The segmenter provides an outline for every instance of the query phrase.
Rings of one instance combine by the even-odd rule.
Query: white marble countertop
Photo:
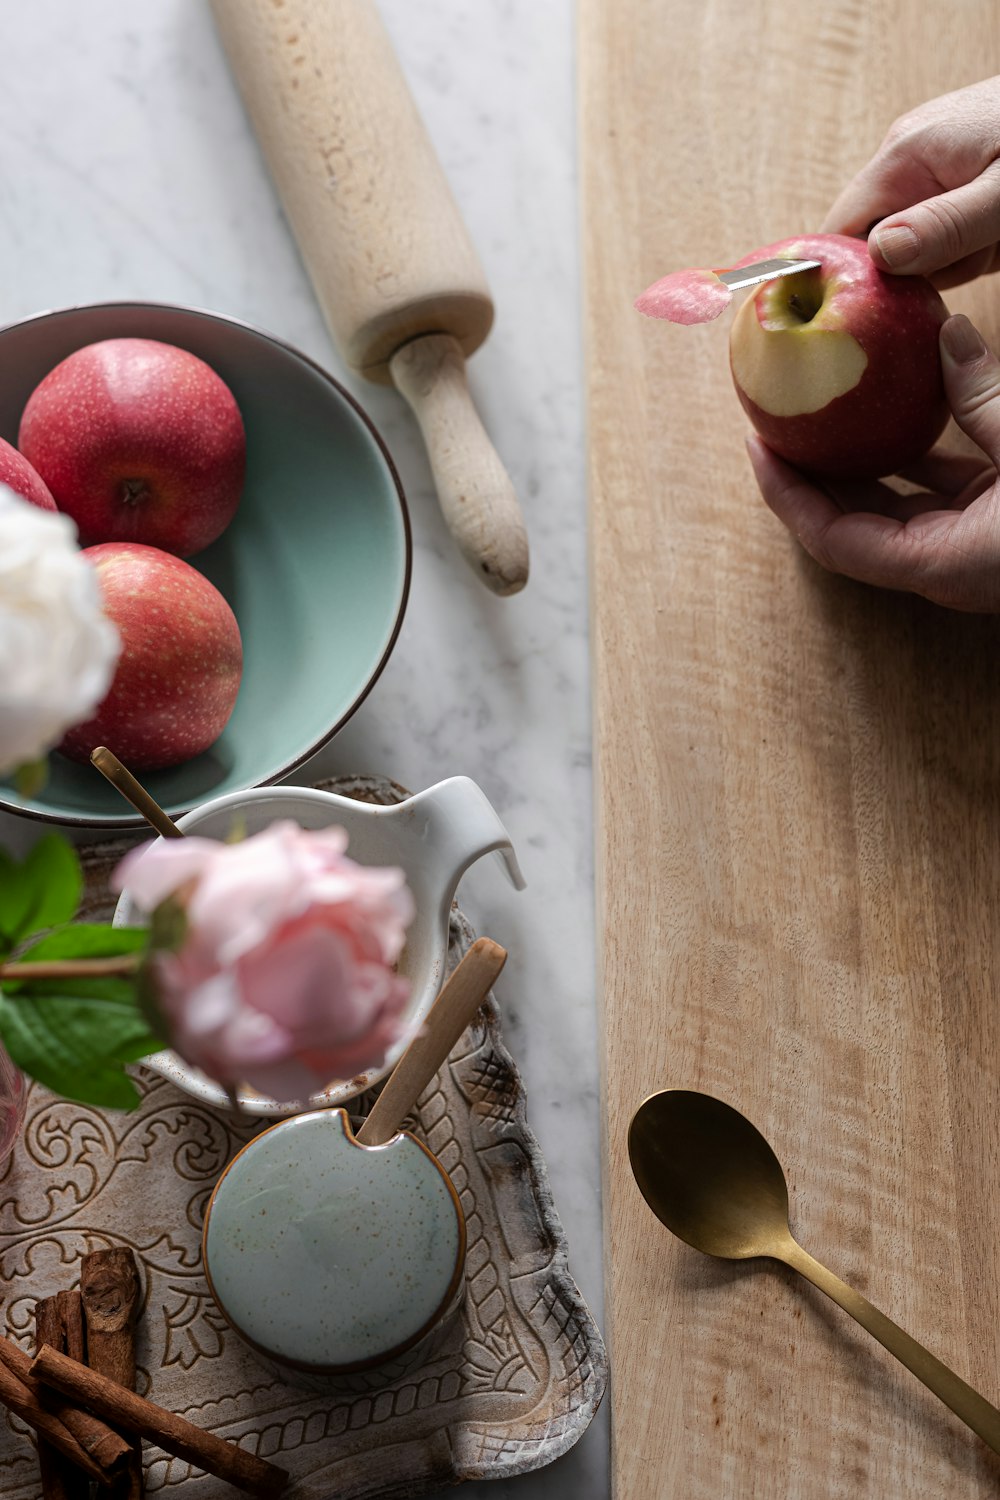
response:
[[[458,896],[474,927],[508,946],[511,958],[497,988],[505,1034],[527,1088],[530,1124],[539,1139],[571,1251],[570,1269],[601,1322],[600,1133],[596,1034],[582,388],[578,306],[573,0],[380,0],[380,7],[487,272],[498,311],[492,336],[470,364],[470,381],[482,415],[514,479],[525,510],[532,552],[532,578],[525,592],[506,601],[490,596],[459,557],[438,512],[421,443],[401,397],[348,376],[331,343],[235,91],[203,0],[93,1],[33,0],[4,17],[4,79],[0,97],[0,322],[64,304],[134,297],[199,305],[247,320],[287,338],[352,388],[389,444],[409,500],[415,537],[413,586],[404,627],[387,669],[353,720],[296,780],[337,772],[383,772],[416,791],[450,774],[469,774],[486,790],[512,834],[530,886],[516,895],[489,860],[463,880]],[[470,1500],[604,1500],[608,1493],[608,1404],[569,1454],[535,1475],[463,1487]],[[6,818],[0,837],[15,844],[41,830]]]

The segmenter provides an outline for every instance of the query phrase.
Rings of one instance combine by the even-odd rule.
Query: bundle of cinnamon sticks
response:
[[[143,1500],[142,1438],[231,1483],[242,1492],[265,1497],[278,1496],[288,1484],[287,1472],[135,1394],[135,1330],[140,1298],[139,1276],[131,1249],[118,1247],[90,1252],[82,1258],[80,1290],[62,1291],[36,1302],[34,1359],[9,1339],[0,1337],[0,1401],[36,1430],[43,1500],[88,1500],[91,1480],[97,1480],[109,1500]]]

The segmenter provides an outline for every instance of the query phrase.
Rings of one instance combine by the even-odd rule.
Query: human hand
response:
[[[748,439],[748,452],[765,501],[815,560],[828,570],[884,588],[912,592],[959,611],[1000,613],[1000,365],[968,318],[958,314],[944,322],[940,341],[945,388],[958,426],[982,449],[983,458],[933,451],[903,476],[923,486],[919,493],[903,496],[881,481],[836,482],[809,478],[773,454],[756,435]]]
[[[869,250],[876,265],[886,272],[927,275],[939,288],[953,286],[1000,267],[1000,80],[998,76],[929,101],[895,121],[875,155],[840,194],[822,226],[825,231],[868,237]]]

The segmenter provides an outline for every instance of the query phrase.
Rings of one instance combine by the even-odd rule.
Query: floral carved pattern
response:
[[[579,1439],[599,1405],[607,1379],[606,1355],[598,1332],[567,1269],[566,1249],[536,1143],[526,1127],[523,1088],[501,1038],[497,1008],[491,997],[419,1102],[408,1125],[442,1161],[462,1202],[468,1230],[465,1295],[460,1314],[419,1357],[323,1390],[287,1383],[262,1362],[229,1331],[208,1291],[201,1268],[200,1233],[205,1206],[224,1164],[267,1122],[213,1111],[145,1067],[133,1070],[143,1103],[131,1114],[104,1113],[62,1101],[33,1085],[22,1139],[0,1175],[0,1257],[8,1334],[30,1349],[35,1298],[78,1283],[80,1258],[90,1249],[123,1243],[135,1251],[143,1282],[137,1350],[140,1388],[164,1405],[279,1463],[304,1483],[294,1491],[311,1500],[379,1500],[424,1494],[461,1479],[506,1477],[550,1462]],[[39,1500],[39,1483],[31,1438],[23,1424],[0,1411],[0,1491],[6,1500]],[[225,1500],[232,1488],[147,1446],[147,1489],[167,1496],[183,1481],[186,1500]],[[84,853],[89,890],[83,913],[91,921],[109,916],[106,876],[122,847],[105,845]],[[396,802],[405,794],[391,782],[358,777],[320,785],[374,802]],[[456,964],[474,936],[458,910],[452,916],[450,964]],[[371,1102],[367,1095],[350,1107],[360,1117]]]

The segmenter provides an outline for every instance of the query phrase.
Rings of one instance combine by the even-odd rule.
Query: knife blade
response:
[[[819,268],[821,262],[814,260],[792,260],[777,258],[759,262],[733,269],[715,272],[721,281],[733,290],[743,289],[761,283],[807,270]]]

